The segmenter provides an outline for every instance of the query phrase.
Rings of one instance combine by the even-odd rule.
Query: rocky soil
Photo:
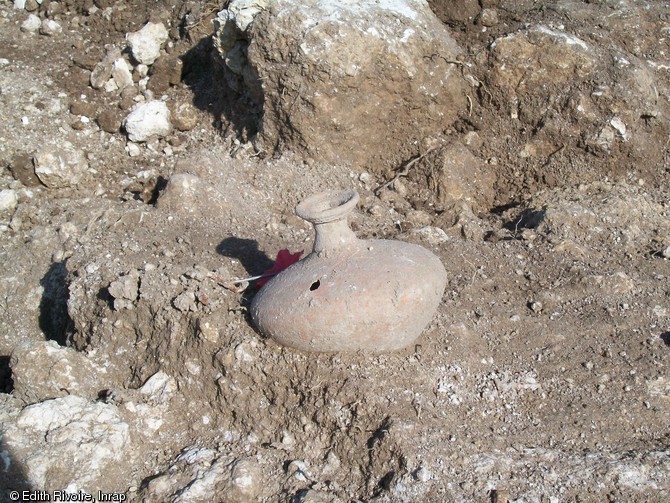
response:
[[[10,490],[117,492],[131,501],[443,502],[669,501],[670,496],[670,232],[668,176],[670,121],[670,25],[668,3],[651,1],[382,0],[368,3],[271,1],[4,0],[0,2],[0,256],[3,264],[0,285],[0,501],[10,501]],[[309,354],[283,348],[257,334],[246,313],[255,285],[238,292],[230,283],[268,269],[279,249],[310,252],[314,233],[292,210],[303,197],[330,188],[356,188],[362,199],[350,222],[359,237],[398,239],[423,245],[442,259],[450,279],[436,316],[414,346],[391,354]]]

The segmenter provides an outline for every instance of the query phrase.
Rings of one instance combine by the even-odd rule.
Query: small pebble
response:
[[[176,129],[180,131],[188,131],[194,129],[198,124],[199,118],[197,109],[189,103],[185,102],[177,105],[171,105],[171,119]]]
[[[464,135],[463,139],[463,143],[467,146],[474,150],[479,150],[483,145],[483,141],[481,137],[478,133],[474,131],[470,131]]]
[[[126,152],[127,150],[129,156],[132,157],[137,157],[141,154],[141,150],[139,146],[135,143],[129,142],[126,146]]]
[[[114,61],[112,69],[112,77],[118,89],[125,89],[126,87],[130,87],[134,85],[132,74],[129,66],[125,59],[119,58]]]
[[[115,108],[113,109],[107,109],[100,113],[97,119],[98,124],[104,131],[112,134],[119,132],[122,123],[123,117],[123,112],[120,110]]]
[[[176,148],[180,147],[185,144],[187,139],[185,135],[181,135],[177,134],[179,135],[174,135],[169,138],[168,141],[171,146]]]
[[[91,118],[95,117],[97,111],[96,106],[90,103],[83,101],[74,101],[70,107],[70,112],[74,115],[83,116]]]
[[[71,124],[71,128],[76,131],[81,131],[85,129],[86,127],[85,123],[80,118],[75,121]]]
[[[106,84],[112,76],[112,72],[114,67],[114,62],[121,58],[121,51],[117,48],[112,47],[107,52],[102,61],[96,64],[90,75],[90,85],[95,89],[99,89],[106,85]]]
[[[28,18],[22,23],[20,28],[22,32],[32,33],[36,33],[41,29],[42,22],[38,16],[34,14],[29,14]]]
[[[44,19],[41,24],[40,33],[46,36],[53,36],[62,33],[62,27],[56,21],[49,19]]]
[[[11,189],[4,189],[0,191],[0,212],[12,212],[17,207],[18,203],[18,196],[16,191]]]
[[[10,165],[10,169],[15,179],[21,182],[24,186],[31,187],[40,186],[41,183],[35,174],[32,156],[25,154],[16,154],[12,160]]]
[[[144,64],[139,64],[135,67],[134,72],[138,75],[140,79],[143,78],[147,77],[149,70],[149,66]]]
[[[126,97],[122,97],[120,101],[118,102],[118,106],[121,110],[126,111],[130,111],[135,104],[134,97],[135,96],[128,96]],[[133,88],[128,87],[123,90],[130,89],[135,89]]]
[[[479,21],[482,26],[491,27],[497,25],[499,22],[497,9],[486,8],[481,11],[481,13],[479,17]]]
[[[104,83],[103,87],[104,91],[108,93],[112,93],[118,90],[119,88],[116,82],[113,78],[110,78],[109,80]]]

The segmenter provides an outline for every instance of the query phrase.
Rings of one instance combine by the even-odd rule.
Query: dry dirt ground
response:
[[[397,164],[374,169],[303,162],[299,154],[256,155],[236,101],[217,79],[210,39],[212,17],[225,2],[46,0],[34,14],[60,23],[63,32],[50,36],[20,30],[29,12],[0,1],[0,188],[10,200],[0,218],[0,347],[1,501],[8,501],[10,489],[118,491],[133,501],[403,501],[668,501],[670,497],[670,230],[667,156],[670,125],[670,6],[659,1],[434,1],[431,5],[464,50],[460,60],[475,84],[468,110],[455,124],[436,128],[434,138],[463,145],[494,181],[489,195],[446,204],[434,172],[443,160],[437,149],[407,146]],[[239,294],[221,287],[211,276],[228,281],[264,271],[280,248],[310,251],[312,230],[292,213],[296,203],[309,194],[334,187],[356,187],[362,200],[350,223],[359,236],[407,240],[425,245],[442,259],[450,278],[435,318],[414,346],[394,354],[305,354],[280,347],[253,331],[246,310],[254,288]],[[182,61],[181,78],[171,79],[170,66],[152,69],[149,89],[182,112],[181,130],[129,149],[119,123],[135,97],[90,87],[90,73],[104,55],[106,43],[123,47],[125,34],[140,29],[148,20],[163,21],[170,31],[164,57]],[[47,188],[35,176],[32,157],[41,147],[66,141],[85,153],[89,168],[77,185]],[[565,63],[577,72],[548,83],[537,69],[561,76],[561,61],[542,61],[533,47],[544,47],[537,25],[575,37],[593,49],[593,58]],[[540,51],[552,60],[566,56],[553,44]],[[509,60],[510,43],[529,58],[523,62]],[[523,79],[500,70],[506,65],[523,73]],[[535,33],[526,48],[518,33]],[[397,172],[406,174],[384,188]]]

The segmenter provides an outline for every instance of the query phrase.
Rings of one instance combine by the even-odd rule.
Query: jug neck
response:
[[[301,202],[296,208],[296,214],[314,225],[316,236],[313,250],[315,254],[332,252],[349,247],[358,240],[354,233],[348,226],[347,217],[355,207],[359,199],[359,194],[354,190],[331,191],[319,193]]]
[[[313,250],[314,253],[328,252],[350,247],[357,239],[356,234],[350,229],[346,217],[344,218],[324,223],[315,223],[314,226],[316,235]]]

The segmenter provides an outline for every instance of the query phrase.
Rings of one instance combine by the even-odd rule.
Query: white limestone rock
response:
[[[88,162],[84,153],[69,142],[65,141],[58,145],[47,145],[41,148],[34,156],[35,173],[42,183],[49,188],[60,188],[76,186],[82,178],[88,169]]]
[[[140,63],[147,65],[153,64],[160,54],[161,47],[168,39],[168,31],[162,23],[155,23],[149,22],[143,28],[136,32],[128,33],[126,36],[127,43],[131,50],[133,57]]]
[[[411,232],[421,239],[425,239],[428,244],[432,246],[436,246],[441,245],[449,241],[449,237],[444,230],[438,227],[430,226],[425,226],[414,230]]]
[[[189,447],[178,457],[170,468],[152,479],[143,490],[141,496],[148,500],[172,501],[184,503],[189,502],[210,501],[213,494],[225,494],[227,503],[240,503],[260,500],[263,487],[263,473],[259,462],[253,457],[238,458],[222,455],[211,449]]]
[[[99,402],[92,402],[74,395],[44,401],[24,408],[13,423],[9,423],[3,436],[3,441],[24,469],[27,484],[46,490],[66,490],[71,493],[81,490],[94,494],[99,490],[108,491],[120,489],[112,486],[119,478],[119,471],[129,471],[127,459],[131,452],[131,444],[128,424],[124,422],[115,406]],[[54,463],[56,459],[64,462]]]
[[[12,213],[16,208],[18,204],[18,198],[17,191],[12,189],[4,189],[0,191],[0,215],[7,213]]]
[[[63,32],[61,25],[57,22],[51,19],[44,19],[41,23],[40,30],[39,30],[42,35],[49,36],[54,36],[59,34]]]
[[[117,58],[114,62],[112,66],[112,70],[111,74],[113,79],[116,84],[117,88],[122,90],[127,87],[134,85],[131,69],[126,60],[122,58]]]
[[[91,86],[95,89],[100,89],[108,82],[112,75],[114,68],[115,62],[122,58],[119,48],[111,47],[107,52],[103,59],[97,64],[91,73],[90,80]]]
[[[42,22],[40,18],[37,15],[30,13],[27,18],[21,25],[20,29],[24,32],[33,33],[37,33],[40,29]]]
[[[168,402],[174,396],[177,391],[177,384],[174,378],[162,371],[158,371],[148,379],[140,389],[140,394],[150,401],[155,404],[163,404]]]
[[[124,120],[123,125],[127,133],[129,139],[134,142],[146,142],[151,136],[162,137],[167,136],[172,130],[172,126],[169,109],[165,102],[158,100],[154,100],[137,105],[134,109]]]

